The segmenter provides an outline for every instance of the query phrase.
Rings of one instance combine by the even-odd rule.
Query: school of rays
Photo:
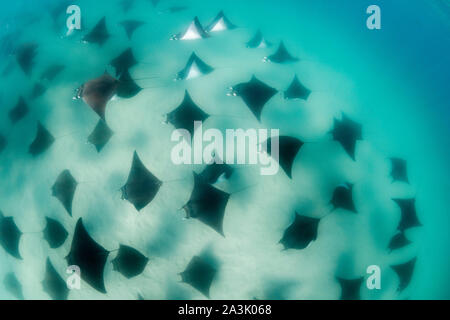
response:
[[[51,250],[57,250],[70,241],[70,250],[64,254],[66,266],[79,265],[82,281],[104,295],[108,292],[108,283],[103,274],[108,263],[112,264],[113,272],[120,273],[128,282],[152,268],[152,253],[120,242],[117,248],[106,248],[100,244],[101,240],[92,237],[81,212],[76,209],[77,194],[86,184],[68,166],[56,176],[49,177],[53,182],[51,189],[47,190],[45,202],[59,201],[61,218],[46,217],[44,230],[22,231],[16,223],[14,212],[0,212],[0,249],[20,263],[26,263],[21,248],[22,239],[32,232],[44,239]],[[151,206],[160,193],[170,191],[174,178],[180,182],[192,180],[193,184],[187,201],[179,210],[186,223],[195,223],[218,234],[226,242],[229,231],[225,225],[228,209],[240,192],[245,192],[246,184],[225,190],[220,183],[239,177],[244,169],[237,166],[212,162],[198,172],[194,171],[191,177],[175,177],[154,172],[156,164],[142,157],[141,150],[135,150],[125,165],[129,170],[128,178],[123,181],[118,191],[122,199],[134,207],[137,215],[152,215]],[[114,99],[132,99],[148,89],[132,76],[144,58],[136,56],[131,44],[125,44],[122,51],[111,59],[104,69],[112,68],[113,72],[106,71],[93,78],[82,78],[73,98],[82,102],[84,108],[90,108],[97,124],[89,129],[90,134],[83,137],[100,155],[112,139],[120,139],[120,135],[109,122],[109,104]],[[226,89],[231,99],[240,99],[242,109],[248,108],[256,127],[265,123],[265,107],[278,93],[287,101],[307,101],[315,91],[302,84],[302,74],[296,74],[290,83],[272,86],[256,73],[249,79],[243,79]],[[278,235],[280,251],[286,254],[293,251],[313,250],[315,242],[322,237],[321,225],[322,219],[292,208],[291,221],[285,225],[284,232]],[[198,291],[206,298],[214,298],[213,288],[220,266],[221,251],[215,250],[212,258],[203,252],[199,252],[172,276]],[[56,62],[44,67],[36,83],[31,83],[32,91],[18,95],[16,103],[2,112],[0,116],[8,118],[13,127],[32,112],[33,101],[45,95],[68,68]],[[185,22],[185,29],[171,36],[167,30],[167,40],[192,42],[205,41],[219,34],[226,39],[227,33],[232,36],[246,21],[235,22],[221,10],[206,26],[197,17]],[[324,139],[335,143],[349,160],[358,162],[358,143],[364,140],[363,125],[342,111]],[[164,115],[166,124],[174,129],[185,129],[194,137],[194,121],[205,121],[219,115],[209,115],[186,86],[184,97],[180,96],[178,105],[168,106],[171,111]],[[391,197],[398,210],[398,229],[384,249],[387,253],[404,248],[412,243],[408,238],[407,230],[422,226],[416,210],[415,197]],[[273,53],[263,58],[262,62],[289,66],[300,62],[302,58],[290,52],[289,41],[282,41],[275,45],[255,28],[255,35],[241,45],[251,50],[272,49]],[[316,141],[302,141],[297,136],[279,135],[279,157],[280,173],[295,181],[294,164],[302,161],[302,149]],[[182,70],[168,70],[166,77],[184,83],[216,72],[214,59],[205,59],[195,50],[187,58]],[[327,215],[342,214],[353,216],[360,214],[354,191],[355,181],[342,181],[334,186]],[[54,267],[62,264],[49,257],[41,263],[45,266],[45,274],[42,278],[42,289],[52,299],[62,300],[71,298],[71,291],[67,289],[64,270]],[[39,61],[40,43],[18,43],[14,54],[15,64],[6,66],[2,77],[6,77],[14,69],[19,69],[28,77],[32,76]],[[48,128],[43,118],[37,121],[35,138],[27,146],[31,161],[36,161],[56,145],[64,143],[58,135]],[[95,25],[84,26],[79,46],[89,46],[90,50],[98,50],[108,42],[118,41],[109,31],[108,16],[101,16]],[[340,299],[360,299],[365,275],[346,279],[337,270],[332,276],[341,289]],[[120,0],[116,4],[125,13],[120,25],[129,41],[149,24],[126,14],[136,4],[131,0]],[[415,257],[390,266],[398,276],[398,294],[408,287],[412,278],[416,261]],[[385,173],[395,183],[409,184],[407,163],[403,158],[389,157],[391,171]],[[1,280],[6,289],[17,299],[26,299],[18,278],[13,271]],[[163,14],[174,14],[188,9],[182,5],[163,9],[158,1],[152,1],[152,5]],[[0,163],[2,154],[8,152],[8,142],[11,136],[5,132],[0,132]],[[54,19],[59,19],[65,8],[59,5],[52,12]],[[74,227],[68,228],[61,221],[63,215],[69,215]],[[268,139],[266,153],[271,156],[271,139]],[[253,201],[249,192],[247,202]],[[140,294],[135,298],[147,298]],[[12,135],[21,134],[15,130]],[[283,72],[289,69],[278,69]]]

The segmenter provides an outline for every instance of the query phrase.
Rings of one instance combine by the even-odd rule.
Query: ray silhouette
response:
[[[185,31],[174,35],[169,39],[172,40],[191,40],[204,39],[209,37],[209,36],[200,22],[197,16],[194,19]]]
[[[259,49],[271,47],[272,45],[272,43],[268,42],[264,37],[261,31],[259,29],[254,36],[246,43],[247,48],[255,49]]]
[[[22,260],[19,249],[20,241],[22,233],[19,229],[14,221],[14,217],[5,217],[0,210],[0,244],[6,252],[12,256],[17,259]]]
[[[67,287],[66,281],[61,277],[52,264],[49,258],[47,258],[46,263],[46,268],[45,277],[42,282],[43,290],[54,300],[67,300],[69,292],[69,290]]]
[[[353,184],[347,183],[340,185],[334,190],[332,198],[330,202],[333,206],[333,210],[340,209],[342,209],[357,213],[357,211],[354,204],[352,192],[353,192]]]
[[[84,84],[77,90],[77,94],[75,99],[81,99],[88,105],[103,119],[105,119],[106,104],[112,99],[112,97],[116,94],[117,88],[119,85],[119,81],[108,74],[106,73],[99,77],[89,81]]]
[[[393,180],[394,181],[398,181],[402,182],[409,183],[409,181],[407,173],[407,161],[399,158],[390,158],[391,164],[391,176]]]
[[[112,137],[114,133],[103,119],[99,119],[99,120],[96,126],[93,131],[89,136],[88,138],[88,142],[95,146],[97,152],[101,152],[101,151],[106,145]]]
[[[237,28],[225,15],[223,11],[220,11],[218,14],[210,24],[206,27],[206,31],[210,33],[213,32],[217,32],[221,31],[230,30]]]
[[[180,274],[183,282],[188,284],[208,298],[210,297],[210,289],[213,281],[217,273],[216,268],[209,263],[203,258],[198,256],[194,256],[189,263],[185,270]]]
[[[391,251],[403,248],[408,245],[411,244],[411,241],[407,239],[404,233],[402,232],[400,232],[395,235],[391,239],[388,247],[390,251]]]
[[[278,141],[279,159],[276,159],[279,163],[281,167],[289,178],[292,179],[292,170],[293,164],[297,155],[304,143],[298,139],[293,137],[285,136],[279,136]],[[269,138],[264,144],[267,148],[267,153],[272,156],[272,142],[273,138]]]
[[[102,17],[99,21],[89,33],[84,36],[83,41],[89,43],[95,43],[101,46],[108,40],[110,36],[106,26],[106,17]]]
[[[231,88],[231,95],[241,97],[246,104],[258,120],[261,121],[261,116],[263,109],[265,105],[278,91],[264,83],[258,79],[254,75],[249,82],[245,83],[241,83]]]
[[[122,193],[122,199],[129,201],[135,207],[137,211],[141,211],[144,208],[154,199],[163,183],[146,168],[140,159],[136,151],[134,151],[132,166],[126,183],[121,189]]]
[[[295,213],[295,219],[293,223],[286,229],[280,242],[284,246],[285,250],[290,249],[294,249],[301,250],[307,248],[311,242],[316,240],[317,238],[320,219],[313,218],[299,215],[298,213]]]
[[[201,76],[204,76],[213,72],[215,69],[207,64],[202,60],[193,52],[190,57],[184,69],[177,73],[176,80],[187,80],[197,78]]]
[[[194,121],[200,121],[202,122],[209,118],[209,115],[199,108],[192,99],[187,90],[186,89],[184,98],[181,104],[177,108],[166,115],[166,121],[171,124],[177,129],[184,129],[188,131],[192,138],[194,135]]]
[[[102,293],[106,293],[106,290],[104,282],[104,269],[109,253],[109,252],[96,242],[88,233],[83,224],[82,218],[80,218],[76,225],[70,252],[66,259],[69,265],[75,265],[79,267],[81,271],[81,278],[96,290]]]
[[[58,248],[62,246],[66,240],[68,236],[68,233],[61,223],[54,219],[47,217],[46,218],[46,226],[43,232],[44,239],[48,242],[50,248],[54,249]]]
[[[116,76],[121,76],[124,72],[128,70],[134,66],[138,63],[134,56],[133,52],[131,48],[128,48],[110,62],[110,64],[115,70]]]
[[[311,93],[311,91],[304,86],[299,80],[297,76],[296,74],[292,82],[289,87],[284,93],[284,98],[288,100],[298,99],[307,100]]]
[[[355,279],[345,279],[338,277],[336,277],[337,280],[341,287],[341,294],[340,299],[343,300],[360,300],[361,298],[360,296],[361,286],[364,280],[364,277],[359,278]]]
[[[204,169],[199,175],[205,182],[212,185],[223,180],[229,180],[232,175],[234,171],[234,169],[230,166],[224,163],[218,163],[215,161],[212,163],[207,165]]]
[[[407,288],[411,282],[415,266],[417,258],[413,258],[413,259],[405,263],[391,266],[391,267],[398,276],[399,278],[399,285],[397,290],[400,292]]]
[[[120,272],[124,276],[129,279],[137,276],[141,274],[144,270],[149,260],[149,259],[135,249],[121,244],[116,258],[112,262],[114,270]]]
[[[131,98],[137,95],[142,89],[132,78],[128,70],[125,70],[121,75],[119,79],[119,84],[116,92],[118,97],[125,98]]]
[[[131,40],[132,37],[134,33],[138,28],[142,27],[145,23],[141,21],[135,20],[127,20],[120,22],[120,24],[124,29],[126,33],[129,40]]]
[[[33,87],[32,91],[30,95],[30,99],[35,99],[41,97],[47,90],[47,89],[44,85],[40,83],[36,83]]]
[[[273,54],[269,56],[264,59],[265,61],[269,61],[275,63],[283,64],[288,63],[293,63],[299,61],[299,59],[291,55],[286,48],[284,43],[282,42],[281,42],[276,52]]]
[[[199,175],[194,172],[194,188],[191,194],[189,201],[185,204],[183,208],[186,213],[186,217],[189,218],[197,219],[203,223],[210,227],[223,236],[224,236],[223,227],[223,223],[226,207],[231,194],[229,194],[220,190],[205,182]]]
[[[72,215],[72,204],[74,196],[78,183],[72,175],[69,170],[65,170],[58,176],[56,181],[52,187],[52,195],[58,199],[64,207],[71,217]]]
[[[339,142],[350,157],[355,161],[355,153],[356,143],[358,140],[362,140],[362,126],[356,122],[347,117],[343,112],[342,114],[342,120],[334,119],[334,127],[331,132],[333,136],[333,140]]]
[[[28,76],[30,75],[33,69],[35,62],[35,58],[37,54],[38,45],[34,43],[28,43],[23,45],[22,45],[17,49],[16,54],[16,59],[19,65],[25,74]]]
[[[45,69],[41,75],[40,80],[53,81],[65,68],[65,66],[63,65],[57,64],[49,66],[47,69]]]
[[[11,272],[11,273],[6,274],[3,282],[4,286],[5,289],[17,299],[20,300],[24,300],[23,290],[21,284],[18,280],[15,274]]]
[[[415,199],[391,199],[399,206],[401,213],[401,219],[398,226],[398,231],[403,231],[411,228],[418,227],[422,226],[417,216],[415,205]]]
[[[28,106],[23,97],[19,97],[19,101],[18,102],[13,109],[10,110],[8,115],[12,123],[14,124],[20,121],[21,120],[28,114],[29,110]]]
[[[37,132],[36,136],[34,140],[29,147],[29,153],[33,156],[37,156],[43,153],[51,147],[55,140],[52,134],[39,122],[38,121],[37,128]]]

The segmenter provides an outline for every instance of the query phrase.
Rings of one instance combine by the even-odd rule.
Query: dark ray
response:
[[[362,140],[362,126],[356,122],[347,117],[343,112],[342,114],[342,120],[334,119],[334,127],[332,131],[333,139],[334,140],[340,143],[350,157],[355,161],[355,153],[356,143],[358,140]]]
[[[36,136],[34,140],[29,147],[29,152],[32,156],[36,156],[41,154],[48,150],[54,142],[55,140],[52,134],[39,122],[38,123],[37,128],[37,132]]]
[[[320,219],[312,218],[300,215],[296,212],[294,222],[286,229],[282,238],[280,242],[284,247],[286,249],[295,249],[299,250],[307,248],[311,242],[317,239],[318,229]]]
[[[79,267],[81,271],[81,278],[98,291],[102,293],[106,293],[104,281],[104,269],[109,253],[109,252],[92,239],[84,227],[81,217],[77,223],[70,252],[66,259],[69,265],[75,265]]]
[[[399,158],[390,158],[391,164],[391,176],[393,180],[394,181],[398,181],[402,182],[409,183],[409,181],[407,173],[407,161]]]
[[[119,81],[108,74],[106,73],[99,77],[89,81],[82,85],[77,91],[76,99],[82,99],[88,105],[103,119],[105,119],[105,113],[107,104],[116,93]]]
[[[151,0],[151,2],[153,6],[154,7],[155,7],[159,4],[160,0]]]
[[[299,80],[296,74],[292,82],[289,87],[284,93],[284,98],[290,100],[294,99],[298,99],[307,100],[311,93],[311,91],[304,86]]]
[[[97,152],[101,152],[101,151],[106,145],[114,134],[107,124],[103,119],[99,119],[99,120],[95,128],[88,138],[88,142],[95,146]]]
[[[40,83],[36,83],[33,88],[31,93],[30,96],[31,99],[35,99],[41,97],[47,90],[47,89],[44,85]]]
[[[139,211],[148,205],[155,197],[163,183],[147,169],[141,161],[136,151],[134,151],[132,166],[126,184],[121,188],[122,194],[122,199],[127,200]]]
[[[215,277],[217,272],[216,268],[215,268],[203,258],[198,256],[194,256],[189,263],[185,270],[180,274],[184,283],[187,283],[207,297],[209,298],[210,294],[210,288]]]
[[[230,166],[224,163],[216,163],[215,161],[212,163],[207,165],[205,168],[199,175],[206,183],[210,184],[214,184],[216,183],[223,178],[227,180],[231,177],[234,171],[234,169]]]
[[[283,42],[281,42],[276,52],[273,54],[265,58],[266,61],[283,64],[284,63],[291,63],[299,61],[299,59],[295,57],[292,56],[287,50]]]
[[[340,299],[343,300],[359,300],[361,299],[360,294],[361,286],[364,280],[364,277],[359,278],[355,279],[345,279],[337,277],[336,277],[341,287],[341,294]]]
[[[184,129],[188,131],[192,138],[194,135],[194,121],[205,121],[210,116],[201,109],[194,103],[187,90],[186,89],[184,98],[181,104],[174,110],[167,114],[167,122],[171,124],[177,129]]]
[[[116,75],[117,76],[119,76],[134,66],[138,63],[134,56],[133,52],[131,48],[129,48],[124,51],[118,56],[112,60],[111,59],[110,65],[115,69]]]
[[[68,236],[68,232],[66,230],[57,220],[46,217],[46,226],[43,232],[44,239],[48,242],[50,248],[54,249],[58,248],[62,246],[66,240]]]
[[[38,45],[34,43],[29,43],[21,46],[17,49],[16,54],[16,59],[21,68],[26,75],[30,75],[34,66],[35,62],[35,58],[37,54],[37,51]]]
[[[185,210],[187,218],[197,219],[213,229],[223,236],[224,236],[223,227],[223,223],[226,206],[231,195],[218,189],[207,183],[198,175],[194,171],[194,187],[190,199],[183,208]]]
[[[119,84],[117,88],[117,96],[123,98],[131,98],[137,95],[142,89],[132,78],[128,70],[125,70],[121,75],[119,79]]]
[[[333,206],[333,210],[338,209],[342,209],[357,213],[357,211],[354,204],[352,192],[353,190],[353,184],[347,183],[344,184],[339,186],[335,189],[333,194],[332,199],[330,202]]]
[[[390,241],[388,249],[391,251],[402,248],[412,243],[411,242],[411,241],[407,239],[404,233],[402,232],[398,232]]]
[[[422,226],[417,216],[415,205],[415,199],[391,199],[400,207],[401,213],[401,219],[398,228],[399,231],[403,231],[411,228],[418,227]]]
[[[220,11],[216,17],[214,19],[206,28],[207,32],[217,32],[227,30],[231,30],[237,28],[229,19],[225,16],[223,11]]]
[[[58,177],[55,183],[52,187],[52,195],[58,199],[64,207],[71,217],[72,215],[72,204],[74,196],[77,186],[77,182],[71,174],[69,170],[64,170]]]
[[[103,17],[88,34],[84,36],[83,41],[90,43],[96,43],[101,46],[108,40],[110,36],[107,29],[106,24],[106,17]]]
[[[4,217],[2,212],[0,210],[0,244],[6,252],[17,259],[22,260],[19,249],[20,241],[22,233],[19,229],[14,221],[13,217]]]
[[[9,117],[12,123],[14,124],[21,120],[22,119],[28,114],[29,110],[28,106],[23,97],[19,97],[19,100],[15,107],[9,111]]]
[[[266,41],[261,31],[259,30],[258,30],[251,40],[249,40],[246,44],[247,48],[255,49],[258,48],[264,48],[271,47],[272,45],[270,42]]]
[[[400,292],[407,288],[409,285],[411,281],[413,274],[417,258],[413,258],[413,259],[403,264],[395,265],[391,266],[391,267],[399,277],[399,285],[397,290]]]
[[[7,141],[6,137],[4,137],[1,133],[0,135],[0,155],[3,152],[7,145]]]
[[[114,270],[120,272],[124,276],[129,279],[137,276],[141,274],[144,270],[149,260],[148,258],[143,255],[135,249],[121,244],[116,258],[112,262]]]
[[[24,300],[24,297],[21,283],[18,280],[15,274],[11,272],[11,273],[6,274],[6,275],[3,282],[4,286],[5,289],[13,295],[16,299],[20,300]]]
[[[145,24],[144,22],[136,20],[126,20],[119,23],[124,28],[126,33],[129,40],[131,40],[131,39],[133,35],[136,30],[137,29]]]
[[[135,0],[121,0],[120,3],[121,6],[124,13],[128,12],[133,6],[135,2]]]
[[[246,104],[259,121],[261,121],[261,116],[263,109],[265,105],[278,91],[259,80],[255,76],[248,82],[239,84],[231,88],[231,93],[233,96],[237,96],[241,97]]]
[[[45,279],[42,282],[44,292],[45,292],[54,300],[67,300],[69,292],[66,282],[59,274],[55,269],[51,262],[49,258],[47,258],[46,265]]]
[[[279,136],[278,139],[279,146],[278,147],[279,152],[278,159],[276,159],[289,178],[292,179],[292,170],[293,164],[297,155],[304,143],[298,139],[293,137],[285,136]],[[267,146],[267,153],[273,157],[272,152],[272,142],[273,138],[269,138],[266,142]]]
[[[204,39],[209,37],[209,36],[203,27],[198,18],[199,17],[195,17],[194,19],[186,30],[177,34],[172,36],[170,40],[191,40]]]
[[[51,66],[50,66],[46,69],[45,69],[40,78],[41,80],[52,81],[65,69],[65,66],[63,65],[56,64]]]
[[[194,53],[192,53],[184,69],[177,73],[176,80],[187,80],[192,79],[212,73],[215,69],[207,64],[202,60]]]

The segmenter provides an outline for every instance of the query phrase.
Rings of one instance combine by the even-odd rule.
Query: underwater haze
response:
[[[1,1],[0,7],[0,299],[376,299],[450,299],[450,165],[450,0],[243,0],[101,0]],[[229,164],[232,174],[222,171],[213,179],[204,179],[205,165],[175,164],[172,158],[173,129],[190,127],[200,111],[209,115],[203,122],[203,129],[276,129],[300,148],[280,144],[280,169],[276,175],[260,175],[260,166]],[[66,8],[73,3],[81,9],[81,29],[68,32]],[[366,24],[370,4],[381,9],[381,30],[369,30]],[[80,287],[66,287],[73,275],[68,266],[80,266]],[[304,94],[289,98],[287,90],[296,76]],[[369,283],[374,265],[380,270],[380,288],[370,288]],[[251,48],[248,43],[259,30],[268,44]],[[135,61],[115,59],[130,48]],[[264,100],[258,120],[255,103]],[[276,55],[282,41],[288,52]],[[200,60],[188,64],[193,51]],[[123,21],[134,26],[128,35]],[[195,33],[200,39],[183,40]],[[184,98],[187,91],[195,107]],[[178,106],[191,109],[176,113]],[[262,83],[251,82],[253,75]]]

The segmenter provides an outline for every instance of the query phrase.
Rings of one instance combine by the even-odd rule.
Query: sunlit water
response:
[[[371,291],[363,286],[361,296],[366,299],[450,298],[449,249],[449,145],[448,77],[450,73],[449,36],[449,4],[444,1],[376,1],[382,10],[382,30],[371,31],[366,28],[366,8],[375,1],[333,1],[329,0],[301,1],[176,1],[162,0],[155,9],[150,1],[136,0],[133,8],[124,15],[117,1],[74,1],[81,7],[83,29],[69,38],[60,37],[67,31],[63,17],[55,26],[48,12],[55,1],[2,3],[2,35],[18,29],[14,43],[37,42],[39,46],[34,72],[28,77],[16,66],[10,74],[0,79],[0,132],[8,137],[8,146],[0,156],[0,210],[7,216],[12,216],[24,234],[20,246],[23,261],[18,261],[0,249],[0,278],[13,271],[21,283],[25,299],[49,299],[42,287],[46,258],[50,257],[61,276],[66,277],[66,262],[76,221],[81,217],[93,238],[108,250],[116,250],[120,244],[131,245],[151,259],[143,274],[130,280],[113,271],[109,262],[105,269],[106,295],[98,293],[83,281],[81,290],[71,290],[70,299],[136,299],[139,294],[148,299],[203,299],[203,295],[181,281],[179,276],[193,256],[206,252],[216,260],[219,272],[211,288],[211,299],[338,299],[341,292],[335,276],[354,278],[365,276],[367,265],[380,265],[382,272],[382,289]],[[291,180],[281,171],[275,176],[259,176],[259,167],[241,166],[233,178],[218,187],[231,193],[249,186],[246,191],[233,194],[227,208],[224,223],[225,238],[196,220],[185,220],[181,207],[188,201],[193,185],[191,170],[201,170],[201,166],[175,166],[170,159],[172,127],[164,123],[164,115],[179,105],[187,88],[199,107],[213,116],[203,125],[207,128],[278,128],[282,134],[294,136],[307,142],[296,159]],[[131,70],[135,78],[156,77],[138,82],[145,90],[130,100],[116,99],[108,104],[106,120],[116,134],[100,154],[86,140],[98,120],[97,115],[81,101],[72,100],[76,88],[86,81],[103,74],[110,60],[130,46],[141,63]],[[240,99],[226,96],[229,86],[249,80],[254,75],[279,90],[285,90],[296,73],[313,93],[307,102],[287,102],[279,94],[266,105],[260,125]],[[164,181],[182,180],[165,184],[154,201],[139,213],[128,202],[121,200],[119,189],[126,181],[135,149],[147,168]],[[398,225],[399,211],[391,197],[416,197],[418,214],[423,226],[406,232],[414,244],[390,254],[386,248]],[[321,219],[318,238],[307,249],[283,251],[279,241],[297,212]],[[240,29],[219,33],[210,39],[197,41],[169,41],[170,36],[185,29],[196,15],[205,25],[222,9]],[[342,110],[363,125],[364,141],[358,143],[356,163],[327,134]],[[250,50],[244,45],[259,28],[273,44],[283,40],[291,53],[301,58],[299,63],[282,66],[261,61],[276,48]],[[69,216],[49,191],[59,173],[68,168],[79,182],[73,205],[73,217]],[[342,211],[330,212],[329,201],[334,188],[345,181],[353,182],[357,215]],[[211,75],[188,81],[172,82],[193,51],[216,69]],[[71,234],[61,248],[52,251],[37,232],[45,227],[45,216],[57,218]],[[27,97],[43,69],[56,62],[67,67],[42,97],[33,101]],[[26,151],[35,135],[37,119],[45,124],[57,139],[49,151],[34,160]],[[112,37],[102,47],[79,42],[81,38],[104,15]],[[405,262],[414,257],[418,259],[411,285],[401,294],[397,293],[398,278],[389,266]],[[410,185],[391,183],[388,159],[391,155],[408,159]],[[30,106],[30,115],[12,127],[7,114],[22,94]],[[129,41],[118,23],[127,17],[147,22]],[[186,5],[188,10],[172,14],[164,12],[171,5]],[[0,63],[3,70],[15,57],[2,56]],[[0,284],[0,298],[14,298]]]

